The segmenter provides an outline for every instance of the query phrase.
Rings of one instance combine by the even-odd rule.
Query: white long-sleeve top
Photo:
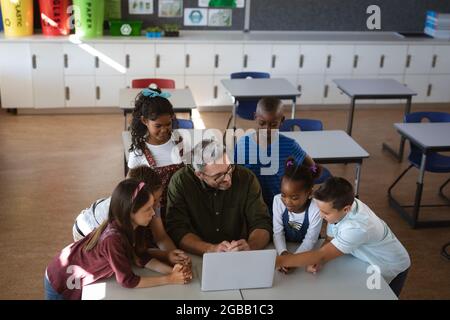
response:
[[[321,229],[322,223],[322,219],[320,216],[320,211],[313,199],[308,209],[309,227],[304,239],[295,252],[298,253],[309,251],[313,249],[318,239]],[[283,221],[283,214],[286,208],[281,199],[281,194],[279,194],[274,197],[273,204],[273,239],[276,250],[280,254],[285,251],[287,251],[286,244]],[[293,221],[300,226],[302,225],[305,217],[306,211],[299,213],[289,212],[288,210],[289,221]]]

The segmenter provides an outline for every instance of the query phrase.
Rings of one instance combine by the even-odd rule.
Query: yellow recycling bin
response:
[[[13,37],[28,36],[33,34],[33,0],[0,0],[3,19],[4,32],[6,37]]]

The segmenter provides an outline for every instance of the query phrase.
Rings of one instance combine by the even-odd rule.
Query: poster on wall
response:
[[[207,9],[197,8],[185,8],[184,11],[184,25],[187,26],[207,26],[208,11]]]
[[[231,27],[232,23],[232,10],[230,9],[209,9],[208,12],[208,26],[217,27]]]
[[[128,1],[129,5],[129,14],[137,14],[141,15],[146,14],[153,14],[154,12],[154,3],[153,5],[154,0],[130,0]]]
[[[198,2],[198,6],[201,7],[210,7],[208,6],[215,7],[219,6],[224,7],[239,8],[243,8],[245,5],[245,0],[237,0],[233,1],[225,0],[220,0],[221,3],[220,4],[216,2],[218,1],[216,0],[199,0]],[[214,5],[217,3],[218,5]],[[223,4],[224,5],[219,5],[221,4]],[[211,2],[211,6],[210,4]]]
[[[182,17],[183,9],[183,1],[181,0],[159,0],[158,5],[158,16],[161,17]]]

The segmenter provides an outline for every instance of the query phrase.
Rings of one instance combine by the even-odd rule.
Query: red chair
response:
[[[159,87],[157,88],[166,89],[175,89],[175,81],[170,79],[150,78],[147,78],[143,79],[136,79],[132,80],[132,88],[146,88],[150,86],[148,85],[155,84]]]

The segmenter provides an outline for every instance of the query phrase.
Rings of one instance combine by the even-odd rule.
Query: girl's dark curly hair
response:
[[[160,116],[166,114],[170,115],[175,119],[175,115],[172,104],[170,103],[168,99],[158,96],[154,97],[144,96],[141,91],[137,96],[135,100],[135,106],[132,113],[131,132],[132,144],[129,150],[130,152],[139,150],[142,155],[146,147],[145,145],[145,141],[148,131],[147,127],[141,122],[141,115],[144,119],[155,120]],[[159,88],[153,88],[151,90],[160,93],[162,92]]]
[[[296,164],[294,157],[290,157],[286,160],[285,167],[285,171],[284,178],[295,181],[299,182],[303,182],[303,187],[306,189],[311,189],[314,185],[314,179],[318,178],[318,171],[314,172],[308,167],[303,164]]]

